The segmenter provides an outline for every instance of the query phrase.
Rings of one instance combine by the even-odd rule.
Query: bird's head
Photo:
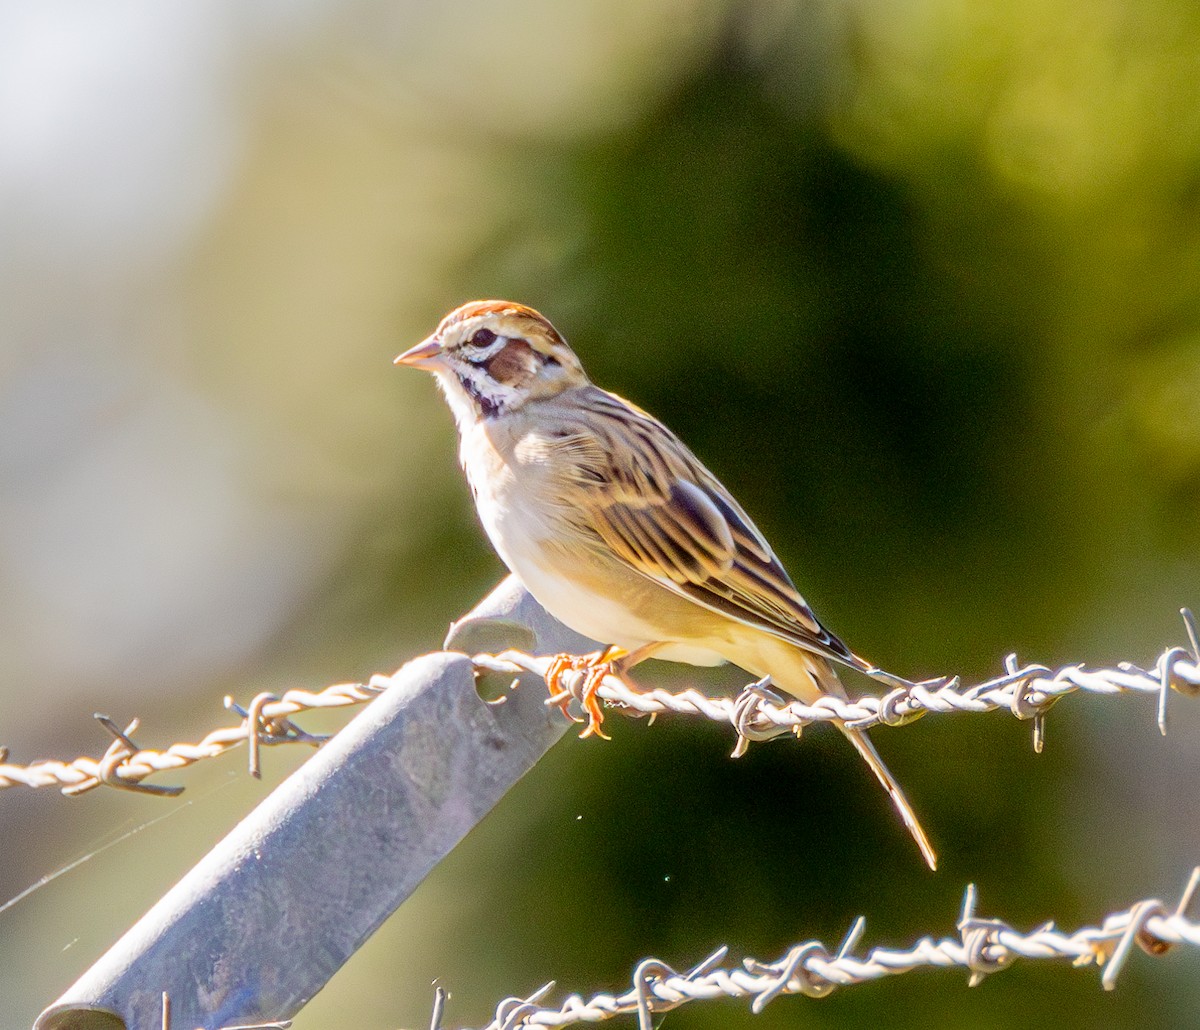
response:
[[[467,303],[448,314],[429,337],[396,358],[395,363],[426,369],[436,375],[460,426],[515,410],[530,402],[554,396],[588,381],[579,360],[553,325],[536,310],[512,301],[486,300]]]

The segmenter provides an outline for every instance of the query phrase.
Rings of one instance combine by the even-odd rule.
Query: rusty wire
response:
[[[1190,647],[1168,647],[1150,669],[1123,662],[1113,669],[1093,669],[1071,664],[1055,671],[1041,665],[1018,666],[1015,654],[1005,658],[1005,674],[969,688],[961,687],[957,678],[904,684],[881,696],[865,696],[853,701],[828,695],[811,704],[784,698],[770,689],[769,679],[749,685],[736,697],[709,698],[697,691],[633,690],[613,675],[602,678],[597,695],[625,715],[642,716],[669,713],[698,716],[731,724],[739,736],[734,755],[742,754],[749,742],[795,732],[815,722],[842,721],[853,728],[904,724],[928,713],[1008,711],[1019,719],[1033,719],[1035,749],[1041,751],[1046,711],[1063,696],[1080,691],[1108,695],[1131,692],[1156,695],[1159,729],[1166,733],[1168,696],[1173,692],[1191,696],[1200,695],[1200,645],[1191,612],[1182,610]],[[0,788],[58,786],[65,794],[76,795],[103,786],[174,796],[183,788],[143,783],[147,777],[218,756],[244,743],[248,744],[250,772],[257,777],[260,746],[296,743],[319,744],[325,739],[303,732],[289,718],[306,711],[350,707],[371,700],[390,684],[390,676],[375,675],[366,683],[335,684],[317,692],[290,690],[280,696],[260,693],[245,710],[227,697],[224,705],[241,716],[238,724],[215,729],[197,743],[175,743],[164,749],[141,748],[131,739],[138,726],[136,719],[123,730],[108,717],[96,716],[115,739],[100,758],[82,756],[71,761],[43,760],[24,765],[8,762],[7,750],[0,748]],[[473,660],[479,670],[513,674],[528,670],[544,678],[553,658],[508,650],[498,655],[476,655]],[[581,694],[585,676],[568,670],[560,681],[569,690]],[[901,681],[880,671],[879,677],[893,684]]]
[[[998,919],[977,917],[974,885],[967,888],[955,936],[919,939],[909,949],[873,948],[863,958],[854,955],[866,922],[859,916],[834,953],[817,940],[795,945],[774,961],[763,962],[747,957],[738,965],[723,965],[729,951],[724,946],[683,974],[654,957],[640,961],[632,972],[630,989],[621,994],[571,995],[555,1007],[542,1003],[555,986],[553,980],[525,998],[511,997],[501,1001],[485,1030],[516,1030],[531,1027],[566,1027],[581,1022],[593,1023],[632,1013],[637,1015],[639,1030],[653,1030],[652,1017],[688,1003],[722,997],[751,999],[751,1011],[757,1014],[776,997],[792,993],[822,998],[840,987],[868,982],[925,967],[966,969],[971,987],[989,975],[1009,967],[1016,959],[1067,959],[1075,966],[1103,966],[1102,987],[1111,991],[1135,945],[1150,955],[1161,955],[1179,943],[1200,947],[1200,924],[1187,913],[1200,882],[1200,869],[1195,868],[1177,904],[1171,908],[1158,899],[1147,899],[1108,917],[1099,925],[1065,933],[1048,922],[1024,934]],[[435,1005],[433,1030],[440,1030],[441,1008]]]
[[[734,756],[742,754],[749,742],[797,732],[811,723],[836,721],[861,730],[876,725],[899,726],[929,713],[1008,711],[1020,720],[1034,720],[1034,750],[1042,751],[1045,713],[1062,697],[1080,691],[1099,694],[1142,693],[1157,696],[1157,723],[1162,734],[1167,732],[1167,700],[1172,692],[1194,697],[1200,694],[1200,645],[1191,611],[1181,609],[1191,648],[1169,647],[1149,669],[1124,661],[1114,669],[1089,669],[1082,665],[1068,665],[1054,671],[1042,665],[1019,665],[1015,654],[1005,658],[1005,674],[969,688],[962,688],[957,677],[909,684],[880,671],[879,677],[902,685],[881,696],[865,696],[853,701],[828,694],[809,704],[771,691],[769,678],[747,686],[737,697],[710,698],[691,688],[677,693],[659,689],[635,690],[613,674],[603,676],[596,695],[629,716],[654,716],[665,713],[696,715],[732,725],[739,737]],[[476,655],[473,662],[480,668],[503,673],[530,671],[545,677],[554,659],[509,650],[498,655]],[[569,669],[561,675],[560,685],[580,701],[588,679],[581,670]]]

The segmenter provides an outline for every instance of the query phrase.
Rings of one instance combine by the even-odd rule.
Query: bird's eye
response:
[[[496,334],[488,328],[479,328],[468,341],[472,346],[479,347],[486,347],[493,343],[496,339]]]

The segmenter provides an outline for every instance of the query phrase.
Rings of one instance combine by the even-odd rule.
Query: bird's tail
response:
[[[823,693],[845,698],[847,694],[832,664],[824,657],[793,646],[760,656],[762,667],[769,671],[777,684],[795,696],[810,702]],[[838,722],[838,727],[858,751],[889,795],[904,824],[910,833],[930,868],[936,869],[936,854],[910,803],[896,779],[884,763],[865,731],[852,729]]]
[[[851,729],[839,724],[841,730],[864,759],[889,795],[904,824],[909,831],[931,870],[937,870],[937,856],[910,803],[898,782],[884,763],[865,731]]]

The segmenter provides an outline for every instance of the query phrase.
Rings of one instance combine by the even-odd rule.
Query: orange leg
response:
[[[547,670],[545,678],[551,693],[549,701],[560,708],[565,716],[577,722],[586,721],[571,716],[567,707],[574,694],[562,686],[561,677],[568,670],[582,673],[584,678],[580,695],[580,702],[587,716],[587,725],[580,735],[583,739],[594,734],[604,739],[611,739],[600,729],[604,719],[597,692],[606,675],[617,676],[630,690],[637,690],[624,673],[650,655],[663,644],[656,641],[629,652],[615,645],[611,645],[600,652],[582,656],[563,654],[555,655]]]

